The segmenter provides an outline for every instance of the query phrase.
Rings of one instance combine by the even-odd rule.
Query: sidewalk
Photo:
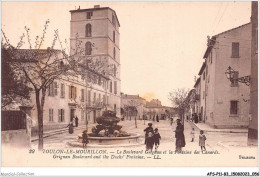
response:
[[[57,130],[52,130],[44,131],[43,134],[43,138],[49,137],[52,136],[59,134],[65,133],[68,132],[68,128],[66,126],[65,128],[55,129]],[[74,131],[77,130],[83,129],[86,128],[86,125],[79,125],[78,127],[74,127]],[[38,136],[35,136],[31,137],[31,142],[37,141],[39,138]],[[93,124],[88,124],[88,127],[92,127]]]
[[[243,128],[245,129],[215,129],[204,123],[197,123],[197,124],[193,122],[190,122],[194,125],[200,130],[202,130],[206,132],[215,132],[230,133],[248,133],[248,129]]]

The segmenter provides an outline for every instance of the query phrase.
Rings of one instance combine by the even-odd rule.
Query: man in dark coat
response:
[[[78,127],[78,120],[79,120],[77,116],[75,118],[75,126]]]
[[[159,122],[159,116],[157,114],[156,119],[156,121]]]
[[[184,133],[184,127],[181,123],[181,120],[179,119],[177,119],[177,126],[175,131],[176,145],[176,152],[181,152],[183,146],[184,148],[186,144],[185,141],[185,137],[183,131]]]

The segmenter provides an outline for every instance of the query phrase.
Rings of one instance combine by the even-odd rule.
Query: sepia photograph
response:
[[[67,1],[2,1],[1,6],[1,167],[8,167],[258,167],[258,1],[222,1],[184,2],[170,1],[166,2],[154,1],[134,2],[106,1],[83,1],[79,2]],[[252,171],[245,169],[241,171],[226,172],[222,174],[208,171],[207,176],[259,176],[258,170]],[[37,174],[22,174],[31,177]],[[4,177],[9,173],[2,173]]]

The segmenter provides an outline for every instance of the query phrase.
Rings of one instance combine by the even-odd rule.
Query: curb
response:
[[[223,130],[219,129],[213,130],[215,129],[211,130],[208,130],[202,129],[194,123],[193,122],[189,122],[193,125],[196,126],[199,130],[203,130],[205,132],[213,132],[228,133],[249,133],[246,131],[236,131],[235,129],[233,130]]]
[[[43,133],[43,138],[49,137],[52,136],[59,134],[61,134],[66,132],[69,130],[67,128],[63,128],[61,129],[52,131],[46,132]],[[39,139],[38,136],[34,137],[32,137],[31,140],[31,142],[39,141],[37,140]],[[85,126],[77,126],[79,127],[75,127],[74,130],[77,130]]]

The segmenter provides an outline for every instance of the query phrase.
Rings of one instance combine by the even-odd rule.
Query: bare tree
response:
[[[169,97],[168,98],[172,103],[175,108],[177,105],[177,111],[182,121],[184,121],[184,116],[185,110],[188,106],[189,108],[189,101],[190,103],[188,96],[187,98],[189,91],[190,90],[186,89],[182,88],[182,89],[173,90],[173,91],[169,93]]]
[[[51,47],[48,47],[47,50],[41,49],[43,45],[45,39],[48,26],[51,21],[47,20],[44,26],[41,37],[37,36],[35,40],[35,46],[33,47],[31,42],[30,35],[30,29],[25,26],[25,34],[22,35],[16,47],[13,47],[2,29],[2,32],[4,40],[5,49],[8,54],[8,59],[12,69],[15,73],[17,77],[21,78],[30,84],[33,89],[35,96],[36,106],[37,110],[39,139],[38,149],[41,150],[43,149],[43,113],[46,93],[50,85],[56,80],[68,78],[78,77],[80,75],[84,78],[87,74],[87,77],[91,77],[91,75],[88,75],[89,72],[103,75],[107,77],[109,76],[110,71],[108,63],[105,59],[97,58],[91,58],[85,55],[85,49],[81,47],[82,42],[76,38],[75,46],[71,46],[71,50],[70,55],[66,54],[66,48],[63,48],[63,45],[59,37],[58,30],[54,30],[54,36]],[[27,42],[30,49],[20,49]],[[60,50],[55,49],[55,44],[60,43]],[[93,78],[87,79],[86,77],[86,82],[91,83],[93,80]]]

